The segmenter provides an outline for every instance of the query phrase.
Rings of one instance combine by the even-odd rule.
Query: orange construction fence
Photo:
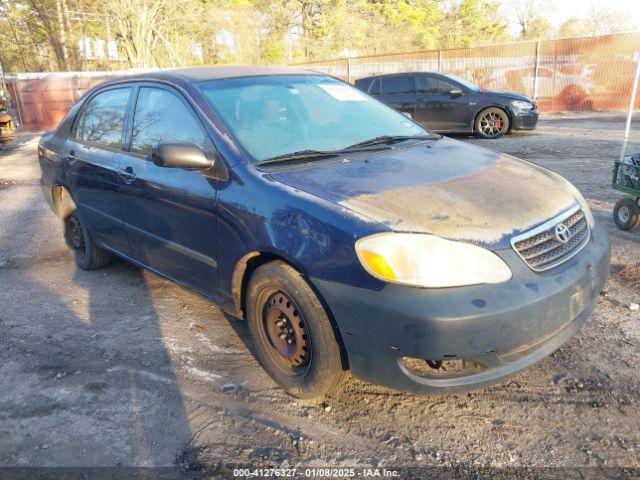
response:
[[[622,111],[627,109],[635,71],[640,55],[640,32],[602,36],[530,42],[472,48],[411,52],[307,62],[296,66],[325,72],[351,82],[362,77],[376,74],[415,71],[435,71],[453,74],[487,89],[521,92],[535,98],[542,112],[599,110],[604,111]],[[92,86],[105,79],[134,72],[130,71],[109,72],[76,72],[13,74],[4,75],[12,105],[12,113],[25,130],[35,131],[53,129],[77,99]]]

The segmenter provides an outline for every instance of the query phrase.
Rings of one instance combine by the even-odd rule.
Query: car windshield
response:
[[[468,89],[472,91],[479,91],[480,89],[478,86],[470,82],[458,77],[454,75],[447,75],[446,76],[455,81],[459,83]]]
[[[402,114],[388,107],[351,86],[333,78],[317,75],[280,75],[276,76],[261,76],[216,80],[199,83],[198,87],[234,137],[257,162],[298,152],[317,151],[323,152],[336,151],[370,140],[385,137],[394,138],[430,135],[426,130]]]

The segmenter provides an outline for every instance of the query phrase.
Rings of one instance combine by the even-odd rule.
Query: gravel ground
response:
[[[203,466],[212,474],[226,469],[225,463],[259,466],[450,467],[462,473],[480,467],[640,467],[640,313],[628,307],[640,301],[640,232],[619,232],[610,214],[618,194],[610,188],[611,166],[619,151],[625,121],[621,116],[595,115],[542,117],[537,132],[513,134],[496,141],[462,139],[524,158],[560,173],[576,184],[589,200],[597,220],[607,226],[613,242],[612,276],[592,318],[574,338],[546,360],[498,385],[468,394],[428,397],[389,390],[351,378],[323,405],[302,404],[283,394],[258,365],[251,353],[247,325],[226,315],[202,297],[120,261],[92,273],[77,270],[64,244],[60,225],[41,197],[36,151],[38,135],[22,134],[11,148],[0,153],[0,387],[0,467],[179,467],[171,475],[198,476]],[[636,124],[630,151],[640,151],[640,124]]]

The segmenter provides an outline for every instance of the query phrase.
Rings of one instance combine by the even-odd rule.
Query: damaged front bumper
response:
[[[469,390],[489,385],[546,357],[559,347],[584,324],[592,312],[608,275],[610,258],[610,241],[604,228],[596,226],[586,247],[565,263],[545,272],[537,273],[527,267],[512,249],[496,251],[509,264],[513,273],[512,279],[502,284],[435,289],[422,289],[389,284],[379,291],[368,290],[319,279],[311,279],[330,308],[342,335],[352,373],[359,378],[398,389],[430,394]]]

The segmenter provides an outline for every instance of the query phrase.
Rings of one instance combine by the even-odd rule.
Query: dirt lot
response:
[[[614,226],[610,212],[618,196],[610,187],[611,163],[618,153],[625,119],[610,115],[544,117],[537,132],[513,134],[497,141],[468,141],[525,158],[562,174],[577,185],[590,202],[597,220],[608,227],[613,242],[612,275],[595,313],[583,330],[552,356],[536,366],[496,386],[468,394],[428,397],[388,390],[352,378],[322,406],[304,405],[283,394],[259,367],[247,346],[251,344],[245,323],[225,316],[206,299],[120,261],[95,272],[78,271],[62,240],[61,227],[42,199],[36,155],[37,135],[22,134],[13,148],[0,154],[0,466],[128,466],[179,467],[179,475],[193,476],[203,464],[217,472],[223,462],[260,466],[452,466],[463,472],[482,466],[640,467],[640,313],[629,308],[630,303],[640,302],[640,231],[623,233]],[[640,151],[640,123],[636,125],[631,151]]]

